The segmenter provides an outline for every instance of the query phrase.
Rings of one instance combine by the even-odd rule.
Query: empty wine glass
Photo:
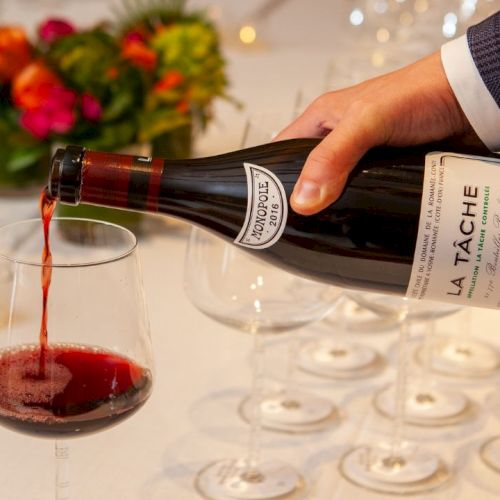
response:
[[[459,306],[428,301],[421,301],[409,300],[411,306],[408,319],[414,324],[418,322],[424,322],[423,362],[420,372],[413,378],[406,391],[405,416],[407,423],[425,426],[440,426],[457,424],[471,417],[473,406],[467,396],[461,391],[436,381],[432,367],[432,345],[436,319],[454,314],[461,310]],[[352,295],[367,307],[371,307],[387,313],[394,308],[398,308],[404,299],[378,294],[356,294]],[[389,385],[378,392],[374,399],[374,405],[381,414],[394,419],[397,411],[396,390],[395,385]]]
[[[41,274],[48,268],[40,263],[44,239],[41,220],[33,219],[0,227],[0,268],[5,278],[0,281],[0,298],[7,301],[8,319],[6,326],[0,326],[0,425],[23,434],[56,439],[56,500],[69,500],[68,449],[64,439],[83,436],[112,427],[135,413],[148,399],[152,386],[152,357],[147,316],[137,255],[137,244],[134,235],[124,228],[102,222],[79,219],[54,219],[49,227],[52,252],[52,274],[46,309],[48,344],[39,338],[42,307]]]
[[[407,383],[408,343],[412,318],[416,318],[423,313],[422,309],[411,310],[413,306],[418,306],[420,303],[403,298],[380,295],[376,301],[378,294],[366,294],[354,293],[349,295],[365,307],[369,305],[374,310],[386,310],[390,307],[400,320],[396,382],[390,392],[383,392],[391,403],[389,407],[393,410],[393,429],[390,442],[386,444],[360,446],[350,450],[342,457],[339,468],[344,477],[353,483],[378,492],[394,494],[402,494],[419,493],[432,490],[440,486],[450,479],[452,472],[439,456],[421,448],[416,444],[405,441],[405,423],[407,419],[407,410],[411,407],[407,393]],[[410,394],[410,401],[414,398]]]
[[[299,367],[307,372],[324,377],[335,379],[351,379],[369,377],[380,371],[384,366],[383,356],[375,349],[365,343],[353,341],[350,334],[354,332],[361,332],[366,333],[378,331],[387,331],[394,328],[398,322],[394,315],[379,315],[359,305],[344,294],[336,304],[335,309],[323,320],[323,325],[333,331],[302,343],[297,360]]]
[[[490,376],[500,366],[500,356],[496,348],[484,341],[473,337],[473,329],[471,323],[471,308],[465,306],[457,317],[457,325],[454,332],[449,334],[427,335],[425,341],[416,351],[416,358],[419,363],[429,367],[426,371],[432,371],[447,376],[465,378],[477,378]]]
[[[322,317],[330,308],[337,293],[333,288],[304,280],[276,268],[263,264],[248,253],[224,242],[199,229],[193,229],[189,242],[185,267],[185,285],[188,296],[196,307],[214,320],[253,335],[254,347],[252,366],[252,394],[249,402],[250,436],[246,456],[215,461],[200,471],[196,478],[196,487],[203,496],[210,499],[271,498],[297,498],[304,493],[306,486],[303,477],[289,465],[280,461],[261,461],[260,454],[261,415],[264,401],[263,380],[264,375],[262,334],[287,332],[305,325]],[[293,399],[275,399],[273,412],[268,416],[284,414],[291,420],[295,414],[303,414],[303,399],[296,400],[294,395]],[[312,407],[313,417],[306,414],[310,420],[319,420],[327,418],[334,412],[334,407],[326,400],[321,399],[321,404]]]

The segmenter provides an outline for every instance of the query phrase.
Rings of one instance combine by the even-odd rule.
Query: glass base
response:
[[[361,378],[370,376],[381,369],[383,365],[383,361],[380,355],[375,350],[368,346],[356,343],[339,341],[331,339],[322,339],[308,342],[302,345],[298,357],[298,366],[304,371],[329,378],[342,379]]]
[[[337,423],[340,417],[335,406],[327,399],[310,394],[296,391],[291,394],[281,392],[265,395],[260,404],[260,424],[267,429],[293,433],[305,433],[319,431]],[[254,407],[252,397],[247,397],[242,402],[239,409],[240,414],[246,422],[250,422]]]
[[[209,464],[197,474],[195,481],[196,488],[203,498],[213,500],[233,500],[237,499],[250,500],[264,500],[268,499],[279,500],[296,500],[304,498],[307,491],[306,483],[302,476],[292,467],[285,463],[277,461],[262,462],[257,469],[249,469],[244,460],[227,459],[214,462]]]
[[[339,467],[341,473],[347,481],[375,492],[399,495],[416,494],[431,491],[441,486],[449,480],[451,476],[449,469],[438,457],[428,452],[411,449],[404,449],[398,452],[397,456],[393,456],[389,448],[377,447],[359,447],[349,451],[342,457]]]
[[[398,320],[392,315],[380,315],[375,313],[351,300],[346,299],[338,305],[333,314],[328,315],[325,319],[326,322],[339,328],[344,329],[350,332],[367,333],[376,333],[389,331],[397,326]]]
[[[405,421],[411,424],[425,426],[440,426],[457,424],[471,417],[472,411],[472,404],[465,394],[443,385],[437,384],[409,386],[407,394],[405,412]],[[376,394],[374,400],[374,406],[381,414],[389,418],[395,418],[396,410],[396,399],[394,386],[390,386],[383,389]]]
[[[432,349],[432,369],[439,373],[452,376],[473,377],[481,377],[490,375],[500,366],[500,355],[494,347],[484,342],[472,339],[466,339],[447,337],[439,337],[434,339]],[[416,352],[417,361],[422,365],[423,359],[423,347],[419,347]]]
[[[488,466],[494,471],[500,474],[500,435],[495,437],[491,438],[484,443],[483,444],[480,449],[480,456],[484,463]]]

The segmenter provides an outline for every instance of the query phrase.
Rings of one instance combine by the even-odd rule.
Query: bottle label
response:
[[[426,158],[423,191],[418,233],[411,276],[407,292],[408,298],[436,300],[472,306],[500,308],[500,159],[485,158],[447,153],[430,153]]]
[[[248,163],[244,163],[247,180],[248,192],[246,217],[242,228],[234,242],[241,246],[256,249],[268,248],[278,241],[284,230],[286,224],[288,212],[288,205],[285,191],[281,182],[274,173],[263,167]]]

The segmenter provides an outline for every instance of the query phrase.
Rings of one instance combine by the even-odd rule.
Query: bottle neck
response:
[[[58,149],[55,154],[50,167],[48,186],[48,192],[51,198],[60,200],[64,203],[75,205],[79,203],[80,197],[81,178],[82,170],[82,162],[85,152],[85,148],[78,146],[69,146],[64,149]]]
[[[82,159],[81,176],[80,203],[109,206],[119,208],[125,208],[142,211],[158,211],[158,205],[161,180],[164,168],[164,160],[157,158],[90,151],[86,151]]]

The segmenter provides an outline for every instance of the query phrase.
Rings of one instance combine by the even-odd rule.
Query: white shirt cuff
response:
[[[484,83],[476,67],[468,46],[466,34],[456,39],[443,45],[441,49],[441,58],[448,81],[464,113],[478,136],[491,151],[500,152],[500,110]]]

